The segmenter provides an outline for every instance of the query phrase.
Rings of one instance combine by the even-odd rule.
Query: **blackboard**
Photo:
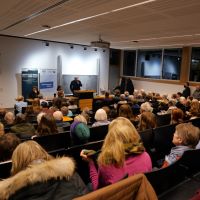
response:
[[[73,79],[74,81],[74,77],[79,77],[80,82],[81,80],[82,85],[81,89],[84,90],[93,90],[98,91],[98,84],[99,80],[98,79],[98,75],[63,75],[62,78],[62,86],[64,89],[65,94],[72,94],[71,90],[70,89],[70,84]]]
[[[22,94],[24,98],[24,99],[28,99],[29,97],[30,92],[32,91],[32,87],[34,86],[38,87],[38,72],[37,68],[36,70],[31,70],[23,69],[21,73],[22,87]]]

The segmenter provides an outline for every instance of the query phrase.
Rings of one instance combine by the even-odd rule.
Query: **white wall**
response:
[[[71,49],[69,44],[58,43],[54,42],[49,42],[49,46],[46,46],[44,41],[24,39],[23,38],[7,37],[0,36],[0,102],[0,106],[7,107],[13,107],[16,97],[21,94],[22,87],[21,86],[21,72],[22,68],[37,68],[38,70],[44,68],[53,69],[57,69],[58,60],[58,56],[60,60],[61,58],[62,72],[63,74],[80,75],[97,75],[100,70],[99,88],[108,89],[109,59],[109,52],[107,49],[104,53],[102,49],[95,50],[89,47],[84,51],[83,46],[75,45],[73,49]]]

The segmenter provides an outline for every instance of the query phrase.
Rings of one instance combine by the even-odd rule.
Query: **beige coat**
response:
[[[73,200],[156,200],[158,199],[154,190],[144,174],[138,174],[128,178],[111,185],[105,187],[97,190],[81,197],[76,198]]]

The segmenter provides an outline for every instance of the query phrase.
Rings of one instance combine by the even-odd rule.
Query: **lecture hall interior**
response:
[[[135,90],[150,93],[158,93],[162,96],[176,94],[184,90],[184,84],[188,82],[192,95],[200,81],[200,28],[199,24],[200,16],[200,0],[44,0],[25,0],[9,0],[1,2],[0,13],[0,108],[12,109],[19,95],[25,95],[30,80],[37,80],[37,85],[45,100],[53,98],[58,85],[62,85],[65,96],[72,96],[69,85],[76,76],[82,81],[82,90],[93,91],[94,97],[104,95],[106,91],[113,92],[115,87],[120,85],[123,78],[131,79]],[[160,199],[175,199],[175,188],[174,193],[170,193],[168,197],[163,195]],[[190,184],[200,190],[199,176],[196,187],[194,181]],[[101,194],[93,195],[91,199],[99,199]],[[164,190],[158,191],[154,188],[157,194],[164,194]],[[166,176],[159,172],[157,176]],[[182,171],[177,166],[176,170]],[[115,191],[119,189],[116,185]]]

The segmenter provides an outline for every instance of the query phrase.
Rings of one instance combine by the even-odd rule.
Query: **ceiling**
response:
[[[7,0],[1,2],[0,13],[0,35],[7,35],[53,41],[89,45],[91,41],[98,40],[100,34],[102,39],[111,43],[111,48],[124,49],[147,48],[156,48],[174,46],[200,46],[200,27],[199,23],[200,17],[200,0],[44,0]]]

